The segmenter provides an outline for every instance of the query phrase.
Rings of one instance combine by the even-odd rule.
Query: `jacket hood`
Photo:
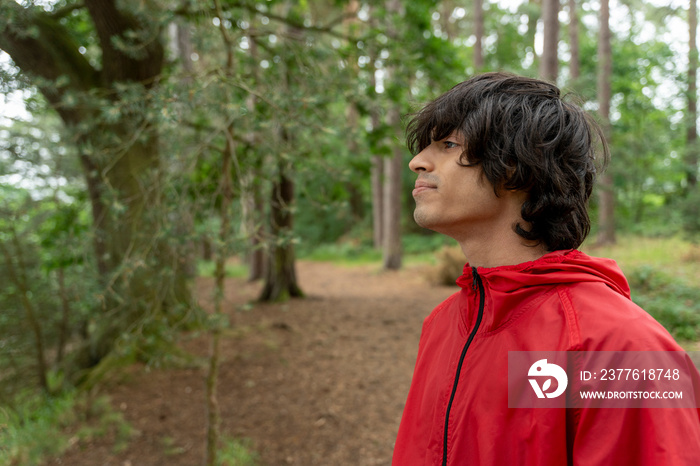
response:
[[[567,250],[550,252],[536,260],[515,265],[492,267],[478,267],[477,271],[479,275],[492,292],[512,293],[522,288],[535,286],[587,282],[602,282],[615,291],[630,299],[630,289],[627,281],[616,262],[610,259],[591,257],[577,250]],[[471,288],[474,280],[472,267],[466,263],[462,275],[457,279],[457,283],[462,289]]]

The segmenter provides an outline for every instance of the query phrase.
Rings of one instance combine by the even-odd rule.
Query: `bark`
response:
[[[544,25],[544,32],[543,51],[540,63],[540,68],[539,73],[541,78],[552,82],[556,82],[558,74],[558,54],[559,22],[558,18],[559,10],[559,0],[543,0],[542,9],[542,13]]]
[[[383,204],[384,208],[383,229],[384,234],[383,243],[383,268],[390,270],[398,270],[401,266],[402,258],[400,222],[401,204],[401,172],[403,168],[403,152],[400,147],[394,147],[392,156],[384,159],[384,169],[385,177],[383,189]],[[389,121],[392,127],[397,127],[399,120],[399,113],[397,108],[390,109]]]
[[[291,297],[302,297],[303,293],[298,285],[295,268],[295,254],[293,244],[290,239],[293,225],[293,218],[290,208],[294,198],[294,184],[287,174],[284,162],[280,160],[278,164],[278,173],[272,187],[272,196],[270,200],[271,216],[271,237],[275,239],[270,246],[265,276],[265,284],[259,299],[263,301],[284,301]]]
[[[697,101],[697,84],[698,52],[696,39],[697,35],[697,0],[690,0],[689,13],[689,58],[688,81],[688,107],[686,141],[686,152],[687,180],[688,186],[690,190],[694,189],[697,184],[698,168]]]
[[[381,156],[376,155],[372,157],[371,182],[372,197],[373,231],[373,241],[375,249],[381,249],[383,244],[384,232],[383,226],[384,210],[383,185],[384,171],[384,162]]]
[[[383,247],[383,268],[387,270],[396,270],[401,267],[402,257],[400,224],[401,202],[401,173],[403,166],[402,148],[393,143],[392,156],[383,160],[383,172],[384,176],[383,189],[383,217],[382,221]],[[393,130],[398,130],[400,126],[400,111],[398,107],[398,102],[392,102],[392,106],[388,111],[387,119],[389,127]],[[396,0],[387,0],[387,11],[401,18],[405,13],[400,2]],[[388,83],[397,73],[396,66],[387,68],[386,73]],[[389,31],[391,37],[396,36],[396,31]]]
[[[381,249],[383,245],[383,240],[384,236],[383,231],[384,205],[383,189],[384,169],[383,157],[379,155],[372,156],[371,179],[372,207],[373,242],[375,249]],[[371,111],[371,119],[372,131],[378,133],[381,124],[380,119],[379,108],[374,102]],[[372,88],[376,88],[376,79],[373,72],[370,78]],[[375,92],[375,100],[379,102],[378,96]]]
[[[575,87],[580,77],[579,29],[579,21],[578,17],[577,4],[576,0],[568,0],[569,18],[569,36],[570,58],[569,69],[571,81]]]
[[[606,140],[610,140],[610,124],[609,120],[611,93],[612,61],[610,28],[609,27],[609,0],[601,0],[600,13],[600,27],[598,47],[599,64],[597,88],[599,111]],[[615,224],[614,217],[615,213],[613,183],[612,174],[608,171],[601,176],[598,187],[599,201],[599,234],[597,240],[598,244],[615,244]]]
[[[483,69],[484,65],[483,51],[482,46],[484,30],[483,0],[474,0],[474,32],[476,40],[474,46],[474,67],[477,72]]]

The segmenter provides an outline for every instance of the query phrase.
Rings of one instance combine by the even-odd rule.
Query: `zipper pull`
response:
[[[478,272],[476,267],[471,267],[472,269],[473,279],[472,288],[475,292],[478,288],[478,283],[480,279]]]

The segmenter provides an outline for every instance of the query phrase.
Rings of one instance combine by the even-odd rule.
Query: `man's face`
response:
[[[418,175],[413,193],[416,204],[414,215],[415,221],[421,226],[448,235],[460,241],[476,235],[485,235],[490,236],[504,234],[503,228],[510,229],[519,219],[519,213],[524,197],[519,193],[503,190],[496,196],[493,187],[483,175],[481,165],[461,166],[458,162],[467,142],[459,132],[455,131],[444,140],[434,141],[411,160],[408,167]]]

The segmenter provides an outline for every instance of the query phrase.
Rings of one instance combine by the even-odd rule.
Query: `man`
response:
[[[414,115],[407,128],[408,144],[415,156],[408,166],[418,175],[413,193],[416,204],[414,216],[417,224],[457,239],[468,262],[457,282],[461,289],[437,307],[424,321],[413,378],[392,459],[395,466],[416,465],[700,465],[700,424],[696,402],[697,386],[685,395],[691,407],[633,408],[598,408],[588,404],[549,408],[509,407],[509,370],[518,369],[526,376],[528,368],[508,367],[509,351],[599,352],[683,351],[663,327],[631,301],[628,283],[614,261],[590,257],[576,250],[591,229],[587,206],[596,174],[596,147],[603,162],[607,159],[607,148],[598,125],[578,107],[563,100],[557,87],[543,81],[501,73],[488,73],[461,83]],[[686,357],[682,375],[697,385],[698,373]]]

